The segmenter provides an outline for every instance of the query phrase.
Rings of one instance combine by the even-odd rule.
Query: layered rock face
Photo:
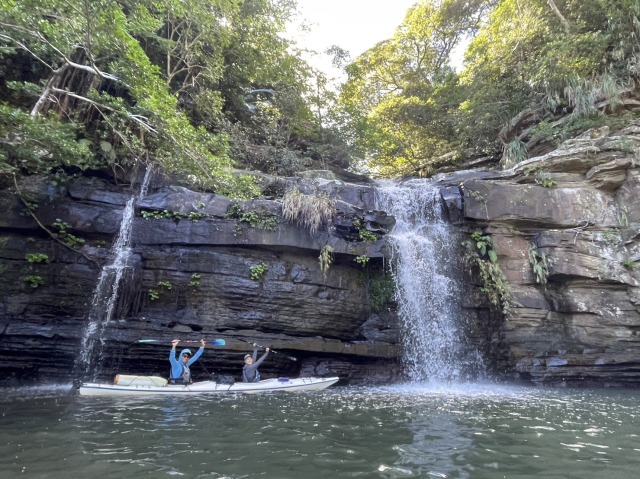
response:
[[[292,180],[285,186],[315,194],[325,192],[338,200],[332,226],[312,235],[306,227],[282,219],[282,201],[266,200],[234,203],[219,195],[197,193],[181,187],[153,185],[148,195],[137,201],[132,222],[130,251],[111,320],[87,328],[99,300],[93,293],[103,266],[114,258],[110,247],[121,228],[124,206],[133,194],[96,179],[80,179],[61,189],[32,179],[18,186],[23,197],[35,207],[33,217],[13,192],[5,191],[0,198],[2,208],[0,257],[3,279],[0,312],[0,365],[7,380],[69,381],[71,375],[109,379],[116,373],[167,374],[170,342],[173,338],[195,341],[225,338],[226,347],[208,349],[193,369],[194,377],[206,377],[211,373],[233,374],[239,380],[243,355],[253,348],[246,341],[276,349],[261,369],[264,375],[338,375],[350,382],[387,382],[398,377],[398,329],[392,304],[377,313],[371,310],[368,284],[372,276],[382,274],[383,236],[393,224],[393,219],[373,210],[373,190],[367,186],[348,185],[338,181]],[[324,274],[319,265],[319,251],[328,244],[333,250],[333,262]],[[375,234],[378,241],[362,241],[359,228]],[[366,269],[353,260],[358,256],[371,258]],[[269,228],[251,222],[262,219],[270,220]],[[159,339],[155,344],[139,344],[139,339]],[[93,358],[82,360],[89,348]],[[197,348],[197,344],[183,344],[179,347]],[[61,240],[54,241],[44,228]],[[236,216],[228,215],[232,205]],[[61,243],[71,244],[77,252]]]
[[[479,301],[467,301],[466,307],[474,308],[480,321],[486,322],[476,333],[496,371],[506,377],[547,384],[614,386],[638,386],[640,382],[640,245],[640,121],[613,134],[605,130],[587,132],[579,138],[568,141],[551,153],[522,162],[511,170],[498,173],[480,173],[462,172],[439,179],[444,185],[456,185],[460,196],[451,195],[451,188],[445,190],[451,215],[470,232],[478,230],[491,237],[498,260],[511,288],[513,306],[505,319],[495,312],[483,311]],[[477,286],[470,298],[483,298]]]
[[[326,193],[337,200],[331,227],[312,234],[304,225],[284,220],[281,200],[234,202],[222,196],[199,193],[156,180],[147,195],[135,202],[129,254],[111,320],[89,327],[99,302],[94,293],[101,271],[114,260],[111,245],[121,230],[125,206],[139,187],[124,189],[97,179],[79,179],[62,188],[31,178],[18,185],[34,216],[13,191],[0,192],[0,276],[0,362],[5,384],[14,381],[63,381],[100,372],[98,379],[110,379],[115,373],[167,374],[170,339],[226,339],[226,347],[209,347],[192,372],[197,379],[217,372],[240,377],[242,358],[254,342],[277,350],[261,369],[266,376],[338,375],[351,384],[388,382],[401,378],[399,324],[394,304],[388,301],[378,313],[372,309],[372,279],[384,276],[385,236],[395,221],[374,207],[374,188],[331,180],[286,179],[273,190],[296,188],[308,195]],[[469,316],[468,346],[481,351],[490,371],[503,378],[550,385],[637,387],[640,383],[640,213],[640,121],[618,132],[591,131],[543,156],[530,159],[507,171],[463,171],[436,178],[451,221],[469,235],[476,231],[489,238],[511,292],[511,307],[506,316],[488,304],[482,283],[472,273],[461,301]],[[333,249],[333,261],[325,275],[319,263],[319,252],[328,245]],[[377,240],[363,240],[362,230],[374,234]],[[139,339],[157,339],[158,343],[140,344]],[[364,269],[355,258],[369,258]],[[90,348],[90,362],[83,358]]]

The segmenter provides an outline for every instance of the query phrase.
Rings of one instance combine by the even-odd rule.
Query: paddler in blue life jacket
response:
[[[258,382],[260,379],[260,374],[258,370],[258,366],[265,360],[270,350],[269,348],[265,348],[265,353],[260,359],[256,360],[257,356],[257,345],[253,343],[254,348],[253,355],[247,354],[244,357],[244,363],[242,374],[242,382]]]
[[[170,384],[188,384],[192,383],[190,369],[190,365],[194,363],[203,353],[206,342],[201,339],[201,346],[193,356],[189,349],[185,349],[180,352],[180,359],[176,359],[176,347],[181,340],[173,339],[169,359],[171,365],[171,369],[169,381]]]

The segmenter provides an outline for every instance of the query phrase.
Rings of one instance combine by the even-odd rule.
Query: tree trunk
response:
[[[570,33],[570,25],[566,19],[562,14],[556,5],[554,0],[547,0],[548,3],[551,8],[562,24],[567,34]]]

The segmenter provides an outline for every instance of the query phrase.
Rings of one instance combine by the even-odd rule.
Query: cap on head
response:
[[[188,355],[190,357],[192,356],[192,352],[188,349],[186,349],[181,352],[181,357],[185,355]]]
[[[252,358],[252,355],[250,354],[245,354],[244,357],[245,362],[248,358]]]

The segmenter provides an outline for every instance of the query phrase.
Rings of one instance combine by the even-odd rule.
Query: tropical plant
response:
[[[512,306],[512,296],[510,288],[505,275],[498,263],[497,255],[493,248],[493,243],[491,237],[487,235],[483,235],[481,231],[476,231],[471,234],[471,240],[462,242],[466,249],[463,259],[468,266],[478,272],[482,285],[481,290],[487,297],[492,306],[501,308],[504,314],[508,315]]]

